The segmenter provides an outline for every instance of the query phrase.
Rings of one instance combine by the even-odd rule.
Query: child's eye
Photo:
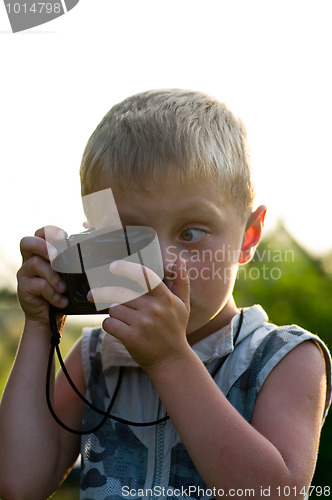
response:
[[[191,229],[186,229],[181,233],[180,238],[182,240],[188,242],[196,242],[200,240],[206,235],[206,231],[201,229],[189,228]]]

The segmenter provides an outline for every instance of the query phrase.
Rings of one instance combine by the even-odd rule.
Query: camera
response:
[[[160,248],[157,234],[152,228],[143,226],[126,226],[119,229],[109,228],[91,229],[79,234],[75,234],[63,240],[52,241],[51,245],[57,249],[57,255],[51,262],[52,268],[61,275],[67,286],[66,294],[69,300],[69,305],[65,308],[57,309],[63,314],[72,315],[108,313],[110,304],[104,303],[92,303],[87,300],[87,294],[90,289],[94,288],[115,286],[122,287],[132,290],[142,295],[151,289],[149,285],[147,275],[143,272],[146,283],[146,289],[137,283],[125,277],[113,275],[108,268],[112,262],[118,260],[124,260],[137,263],[152,270],[162,281],[163,277],[163,266]]]

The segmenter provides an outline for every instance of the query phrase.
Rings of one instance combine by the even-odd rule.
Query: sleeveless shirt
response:
[[[213,497],[200,476],[170,419],[157,425],[135,426],[108,418],[106,423],[95,433],[82,436],[81,447],[81,500],[122,500],[126,498],[177,498],[181,500],[206,500]],[[303,341],[312,340],[319,346],[325,359],[327,379],[327,390],[324,420],[331,402],[331,358],[327,347],[318,337],[295,325],[279,327],[267,322],[267,315],[259,305],[244,310],[243,322],[235,346],[233,340],[240,316],[235,316],[229,325],[205,338],[192,347],[211,374],[222,357],[226,359],[213,378],[222,392],[238,412],[250,423],[257,396],[268,375],[284,356]],[[106,411],[117,384],[120,367],[123,367],[123,378],[111,412],[114,416],[134,422],[150,422],[165,416],[165,410],[149,377],[133,360],[122,343],[99,328],[83,330],[82,359],[87,388],[86,396],[96,407]],[[87,406],[83,414],[82,430],[93,428],[103,417]]]

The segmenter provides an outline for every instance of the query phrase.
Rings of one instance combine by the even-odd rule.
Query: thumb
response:
[[[173,280],[172,287],[172,293],[179,297],[185,305],[188,310],[190,310],[190,282],[186,266],[186,262],[183,258],[179,257],[175,262],[172,270],[175,276]]]

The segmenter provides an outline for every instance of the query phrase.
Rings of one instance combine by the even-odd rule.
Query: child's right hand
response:
[[[58,308],[64,307],[68,304],[68,300],[63,294],[66,290],[66,286],[60,275],[52,269],[49,259],[45,231],[47,231],[47,240],[60,240],[66,238],[66,233],[59,228],[54,226],[49,226],[37,230],[34,237],[24,237],[21,241],[20,248],[23,261],[22,265],[17,274],[18,286],[18,295],[19,301],[27,319],[48,325],[49,323],[49,303]]]

